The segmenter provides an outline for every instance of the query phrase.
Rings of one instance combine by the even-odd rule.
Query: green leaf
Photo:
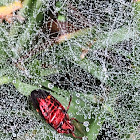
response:
[[[95,114],[97,115],[96,118],[90,125],[89,128],[89,132],[87,134],[88,139],[91,140],[96,140],[96,139],[98,135],[100,130],[101,130],[102,126],[103,123],[105,119],[101,117],[101,114],[102,114],[103,113],[99,111],[99,112],[97,113],[102,113],[100,114],[97,114],[99,115]]]
[[[66,21],[65,16],[61,15],[58,16],[58,21],[65,22]]]
[[[1,77],[0,78],[0,85],[6,84],[12,82],[12,78],[10,77],[3,76]]]

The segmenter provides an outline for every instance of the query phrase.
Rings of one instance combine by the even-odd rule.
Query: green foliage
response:
[[[106,31],[102,34],[98,32],[95,26],[88,28],[79,30],[70,34],[68,39],[62,40],[59,44],[54,44],[46,49],[42,50],[30,55],[28,58],[20,62],[18,61],[20,57],[35,48],[32,44],[42,24],[45,10],[45,4],[47,5],[48,1],[43,2],[42,0],[24,0],[23,7],[20,11],[20,15],[24,16],[27,21],[24,25],[16,21],[14,23],[10,28],[10,30],[6,28],[6,24],[2,23],[0,25],[0,55],[0,85],[12,83],[20,93],[28,97],[33,90],[40,88],[40,85],[44,86],[53,91],[52,93],[54,97],[58,99],[66,108],[68,104],[70,94],[72,94],[73,99],[68,113],[82,122],[88,121],[90,126],[86,127],[75,123],[74,125],[77,126],[76,135],[81,136],[87,136],[89,140],[95,140],[99,134],[99,132],[102,128],[104,122],[111,120],[114,125],[120,134],[120,137],[125,138],[129,132],[121,135],[121,130],[123,130],[123,126],[117,124],[120,122],[117,120],[125,111],[121,114],[114,105],[119,106],[121,103],[115,99],[122,98],[121,93],[127,95],[132,92],[132,95],[137,96],[140,83],[140,65],[138,64],[139,58],[139,41],[135,41],[139,36],[139,14],[140,8],[139,3],[133,5],[135,9],[135,17],[136,27],[130,27],[126,25],[117,29]],[[100,80],[107,90],[105,91],[105,95],[99,94],[98,95],[92,92],[84,93],[72,90],[63,89],[54,85],[46,77],[50,75],[54,75],[62,71],[62,68],[65,68],[70,61],[80,69],[84,69],[89,75],[89,73]],[[102,65],[99,64],[92,60],[86,55],[83,60],[80,58],[81,50],[84,46],[84,49],[89,49],[89,53],[93,51],[103,51],[107,48],[109,51],[129,59],[130,61],[130,70],[126,71],[112,71],[106,72]],[[118,47],[112,47],[119,43],[130,39],[134,40],[134,48],[132,52],[129,52]],[[34,138],[40,138],[43,130],[40,126],[37,126],[30,130],[25,134],[32,134]],[[53,52],[45,61],[50,67],[43,68],[42,60],[38,58],[41,53],[43,54],[48,51]],[[42,127],[46,128],[52,130],[44,134],[45,139],[50,139],[55,131],[44,122],[42,122]],[[132,127],[130,132],[137,135],[137,129],[134,128],[139,125],[136,121],[134,126],[129,125],[127,130]],[[63,8],[59,12],[58,20],[63,21],[67,20],[63,14],[62,15]],[[133,102],[126,107],[133,108],[133,103],[135,104],[135,100],[139,101],[138,97],[137,99],[129,100]],[[83,108],[83,114],[89,113],[89,117],[85,119],[85,115],[79,115],[82,111]],[[132,112],[127,111],[134,117],[139,116],[132,110]],[[39,118],[39,115],[31,109],[30,112]],[[57,8],[60,8],[62,4],[59,1],[56,5]],[[65,58],[66,62],[62,63],[60,58]],[[92,42],[91,48],[87,47],[89,42]],[[64,138],[67,139],[69,135],[65,135]],[[134,108],[138,113],[138,108]],[[54,86],[50,88],[50,84]],[[106,65],[109,63],[106,60]],[[66,73],[68,71],[64,69]],[[10,60],[10,65],[8,62]]]

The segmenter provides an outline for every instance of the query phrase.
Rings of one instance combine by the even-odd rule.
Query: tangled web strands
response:
[[[33,0],[29,0],[26,4],[25,0],[24,1],[27,7],[13,12],[17,16],[12,16],[13,23],[8,23],[5,17],[1,20],[0,27],[0,76],[0,94],[0,138],[5,140],[20,139],[72,139],[76,139],[71,135],[65,135],[59,134],[47,124],[42,119],[35,111],[32,106],[28,97],[32,90],[44,87],[56,98],[57,98],[66,109],[71,93],[72,97],[72,102],[68,112],[70,118],[76,118],[85,125],[82,125],[72,121],[76,129],[75,134],[89,140],[94,139],[101,140],[112,139],[110,140],[129,139],[137,139],[140,132],[139,116],[140,116],[139,106],[140,100],[140,71],[139,26],[139,19],[135,14],[139,12],[135,8],[135,4],[131,1],[122,0],[102,1],[97,0],[93,1],[87,0],[80,0],[66,1],[62,0],[54,1],[36,0],[33,5],[28,4]],[[14,0],[0,1],[0,6],[6,5]],[[19,19],[18,14],[23,17]]]

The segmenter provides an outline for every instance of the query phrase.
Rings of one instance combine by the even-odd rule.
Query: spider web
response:
[[[70,118],[75,117],[84,123],[84,127],[77,128],[76,135],[79,135],[81,130],[81,136],[89,136],[94,139],[103,140],[138,139],[140,129],[139,118],[140,114],[139,109],[140,96],[139,81],[139,62],[140,58],[138,29],[136,31],[136,25],[138,21],[134,21],[134,8],[131,1],[120,0],[102,1],[83,0],[77,1],[78,0],[66,1],[62,0],[56,1],[50,0],[48,1],[42,1],[44,8],[35,10],[33,16],[35,16],[42,10],[44,14],[43,20],[43,24],[39,26],[26,18],[25,23],[22,23],[19,31],[21,35],[21,39],[17,34],[12,38],[5,37],[3,34],[7,35],[11,27],[7,22],[2,23],[0,28],[1,32],[0,42],[4,47],[5,43],[7,47],[3,48],[6,53],[1,54],[0,58],[1,76],[5,75],[14,77],[15,83],[17,78],[22,82],[39,87],[43,82],[48,81],[50,85],[45,85],[52,89],[55,87],[61,91],[56,93],[56,97],[60,96],[59,99],[66,108],[70,94],[74,97],[68,113]],[[5,84],[0,86],[0,135],[1,139],[9,140],[16,139],[46,139],[53,140],[70,139],[68,140],[76,139],[69,135],[65,135],[59,134],[52,128],[44,122],[40,116],[36,113],[27,97],[17,90],[15,84]],[[117,40],[121,34],[113,33],[116,31],[124,28],[131,32],[131,38],[129,34],[125,34],[125,39],[114,43],[110,43]],[[92,130],[92,126],[97,122],[97,134]],[[26,21],[30,28],[30,25],[33,32],[31,34],[27,28]],[[14,22],[15,27],[18,29],[19,25]],[[14,54],[15,55],[11,55],[11,49]],[[1,5],[6,5],[3,1]],[[111,39],[115,36],[115,40]],[[51,93],[55,95],[52,91]]]

